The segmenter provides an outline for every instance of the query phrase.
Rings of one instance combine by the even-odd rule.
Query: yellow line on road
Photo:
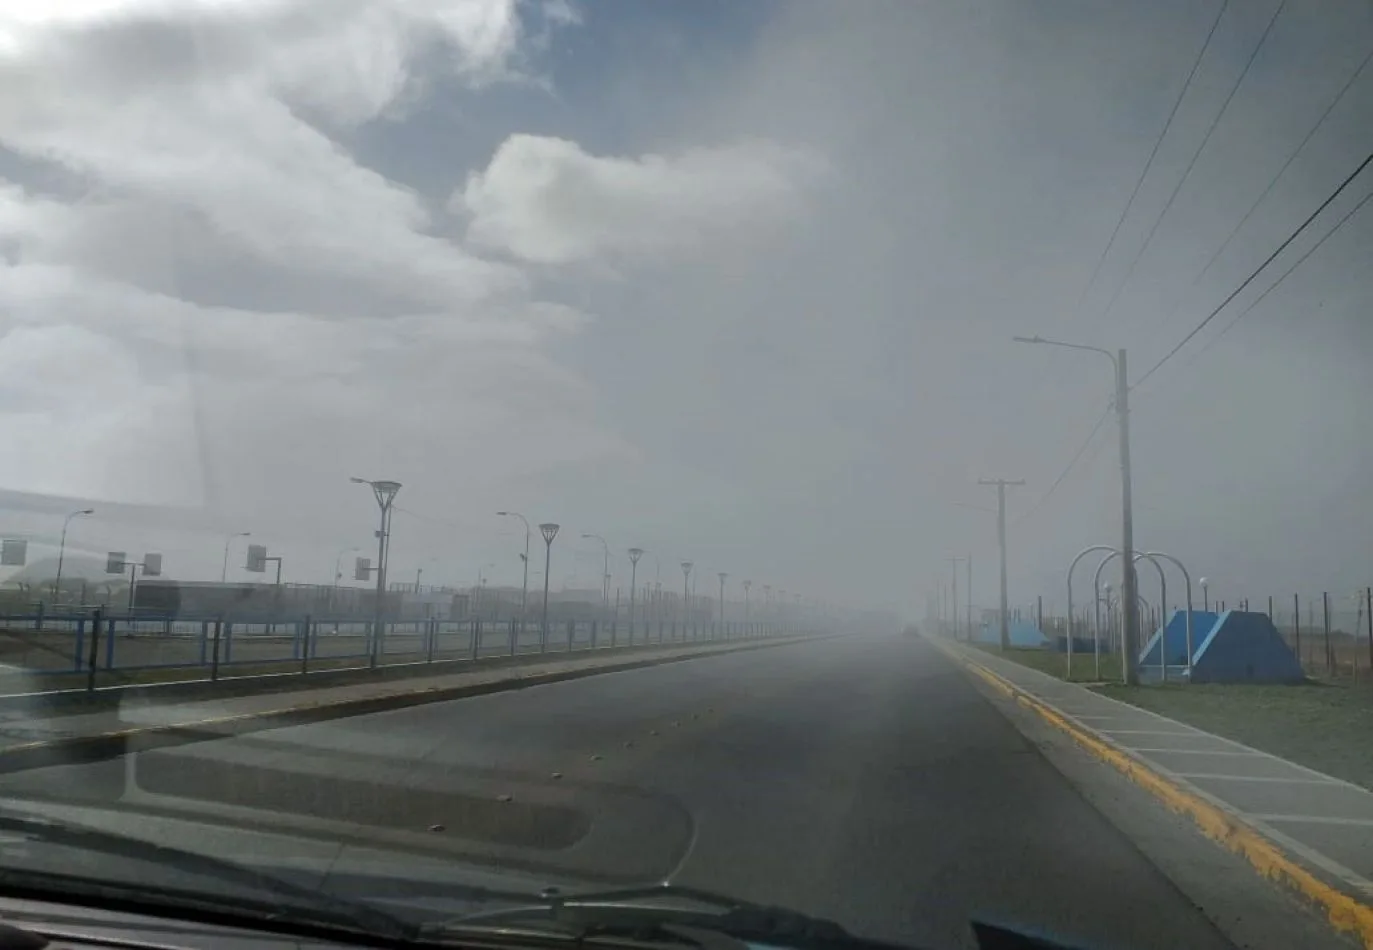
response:
[[[1002,677],[946,645],[935,642],[939,648],[996,691],[1038,714],[1043,720],[1071,737],[1077,744],[1115,768],[1177,813],[1189,815],[1206,836],[1245,858],[1261,875],[1290,889],[1321,909],[1334,929],[1356,936],[1368,950],[1373,950],[1373,908],[1321,880],[1260,831],[1232,813],[1174,783],[1096,733],[1073,722],[1052,706],[1020,689]]]

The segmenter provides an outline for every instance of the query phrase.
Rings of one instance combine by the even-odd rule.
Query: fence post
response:
[[[1366,588],[1366,613],[1367,631],[1369,648],[1370,670],[1373,670],[1373,586]]]
[[[1333,650],[1331,640],[1331,628],[1329,602],[1329,593],[1324,591],[1322,595],[1323,609],[1323,620],[1324,646],[1327,676],[1333,675]]]
[[[218,669],[220,660],[221,640],[223,625],[223,618],[217,618],[214,625],[211,659],[211,674],[210,678],[212,682],[217,681],[218,677]]]
[[[99,654],[99,642],[102,623],[102,608],[97,606],[93,615],[92,632],[87,673],[87,693],[94,692],[95,687],[97,666]]]
[[[115,642],[115,620],[111,616],[107,625],[105,647],[105,668],[108,670],[113,669],[114,664]]]
[[[302,635],[300,638],[300,656],[301,664],[300,671],[302,675],[308,672],[308,662],[310,654],[311,634],[313,624],[311,615],[307,614],[304,619]]]
[[[73,672],[80,673],[82,669],[82,662],[84,642],[84,635],[86,620],[78,617],[75,632],[75,637],[73,653]]]
[[[439,620],[436,618],[431,618],[428,624],[426,650],[426,662],[430,664],[434,661],[435,647],[435,642],[437,638],[439,626]]]
[[[1304,662],[1301,649],[1301,633],[1299,601],[1299,594],[1294,594],[1293,599],[1294,610],[1293,615],[1294,639],[1294,647],[1299,664],[1304,667]]]

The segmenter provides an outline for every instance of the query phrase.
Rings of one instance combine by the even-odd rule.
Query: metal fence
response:
[[[42,616],[32,614],[0,615],[0,662],[5,668],[0,678],[25,677],[58,688],[77,675],[92,689],[98,681],[149,682],[160,678],[216,680],[223,676],[363,668],[539,653],[770,637],[804,632],[797,626],[763,623],[715,623],[562,621],[548,624],[470,620],[408,620],[384,623],[376,637],[371,623],[350,618],[302,618],[259,621],[94,611]],[[149,676],[160,671],[171,672],[171,677]]]
[[[1319,592],[1212,600],[1194,596],[1193,610],[1243,610],[1267,614],[1309,677],[1373,683],[1373,586],[1352,593]],[[1121,625],[1118,604],[1104,600],[1099,611],[1091,603],[1090,587],[1085,594],[1087,605],[1075,605],[1072,627],[1077,651],[1086,644],[1091,648],[1099,636],[1102,653],[1113,654],[1119,650]],[[1034,623],[1049,637],[1051,647],[1061,647],[1069,626],[1063,607],[1044,597],[1033,603],[1008,608],[1010,623]],[[928,618],[932,628],[948,636],[975,637],[985,623],[995,635],[1000,623],[997,611],[974,607],[970,625],[966,606],[962,606],[956,625],[950,616]],[[1141,647],[1160,628],[1164,616],[1186,608],[1186,601],[1174,601],[1172,585],[1166,611],[1156,598],[1141,595]]]

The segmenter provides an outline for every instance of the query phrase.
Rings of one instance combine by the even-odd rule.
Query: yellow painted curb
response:
[[[1068,719],[1062,712],[946,645],[933,641],[943,651],[992,688],[1034,712],[1092,754],[1107,763],[1176,812],[1191,817],[1203,834],[1245,859],[1266,878],[1283,885],[1320,908],[1335,929],[1356,936],[1368,950],[1373,950],[1373,908],[1321,880],[1263,833],[1234,814],[1181,787],[1098,734]]]

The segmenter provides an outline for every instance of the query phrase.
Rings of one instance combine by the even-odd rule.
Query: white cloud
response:
[[[765,223],[795,209],[821,164],[812,154],[764,142],[685,150],[672,155],[647,155],[631,158],[590,156],[571,140],[515,134],[501,145],[484,171],[472,174],[450,205],[455,211],[469,215],[468,236],[471,241],[536,263],[563,264],[587,260],[606,254],[614,256],[660,251],[739,233],[739,229]]]
[[[381,471],[406,480],[411,503],[440,510],[456,503],[447,476],[460,470],[469,496],[554,467],[625,458],[631,450],[596,422],[591,389],[546,353],[550,340],[581,329],[589,318],[572,308],[534,299],[519,267],[486,259],[434,231],[429,200],[360,162],[344,145],[353,126],[386,118],[441,73],[476,87],[519,71],[521,35],[518,0],[287,0],[18,3],[0,0],[0,444],[6,445],[0,488],[140,504],[198,505],[307,534],[341,530],[335,512],[351,496],[346,475]]]

